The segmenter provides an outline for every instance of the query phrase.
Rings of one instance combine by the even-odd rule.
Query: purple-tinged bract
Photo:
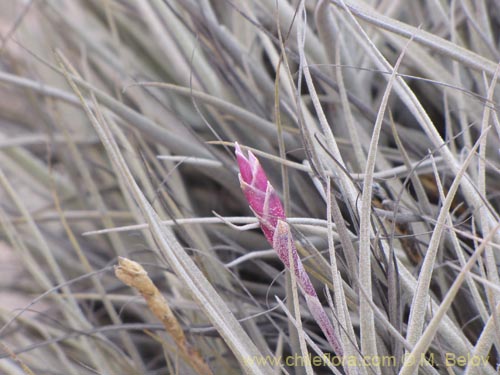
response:
[[[298,254],[290,228],[286,222],[286,218],[282,204],[276,192],[269,181],[257,158],[249,150],[247,159],[236,142],[235,145],[236,155],[240,171],[239,176],[240,184],[250,207],[259,221],[262,230],[268,242],[272,245],[278,256],[288,270],[293,262],[293,272],[300,287],[304,294],[308,308],[330,344],[337,355],[342,355],[343,350],[336,336],[334,328],[320,302],[316,292]]]

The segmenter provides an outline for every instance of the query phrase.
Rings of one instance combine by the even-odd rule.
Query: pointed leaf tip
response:
[[[243,153],[238,143],[236,141],[235,144],[235,153],[240,173],[240,182],[241,180],[249,184],[252,182],[252,178],[253,176],[251,164],[249,162],[247,158]]]
[[[234,142],[235,154],[239,154],[243,155],[242,152],[242,151],[238,143],[239,142]]]

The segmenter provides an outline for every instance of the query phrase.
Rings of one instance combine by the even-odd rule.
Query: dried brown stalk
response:
[[[177,318],[175,317],[166,300],[152,281],[145,270],[139,263],[123,257],[119,257],[119,265],[115,267],[115,276],[127,285],[136,289],[144,298],[150,310],[163,324],[167,332],[171,335],[179,349],[179,353],[186,363],[190,365],[198,374],[202,375],[213,374],[211,370],[198,351],[189,344]]]
[[[0,342],[0,349],[4,351],[8,356],[18,364],[27,375],[35,375],[29,367],[6,345],[5,344]]]

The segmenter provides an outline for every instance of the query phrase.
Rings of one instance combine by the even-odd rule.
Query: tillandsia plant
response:
[[[330,344],[336,355],[343,356],[343,350],[332,324],[319,300],[318,296],[298,254],[290,228],[286,221],[287,219],[280,199],[267,177],[257,158],[249,150],[247,158],[237,143],[235,143],[235,151],[239,168],[239,179],[241,187],[251,209],[254,213],[267,240],[271,245],[287,269],[293,264],[293,270],[300,288],[303,293],[310,312]],[[290,259],[290,253],[293,259]]]

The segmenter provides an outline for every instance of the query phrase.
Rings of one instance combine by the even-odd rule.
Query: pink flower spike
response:
[[[262,229],[269,243],[273,245],[273,237],[278,220],[286,220],[283,207],[279,198],[273,187],[269,182],[267,177],[257,158],[250,152],[248,158],[243,154],[241,149],[237,143],[235,143],[236,154],[240,171],[239,177],[241,188],[245,195],[251,209],[259,220]]]
[[[305,297],[308,308],[312,315],[335,352],[339,356],[343,355],[343,350],[337,338],[334,328],[318,298],[317,294],[298,254],[290,228],[286,221],[284,210],[278,195],[270,183],[257,158],[249,150],[247,159],[239,146],[235,141],[235,151],[240,171],[239,178],[241,187],[250,207],[259,221],[262,230],[268,242],[272,245],[278,256],[289,271],[291,266],[290,256],[292,257],[294,266],[292,271],[295,275],[298,284]]]
[[[255,187],[258,190],[266,192],[265,191],[268,183],[268,179],[265,173],[258,160],[250,150],[248,153],[248,158],[244,156],[244,155],[238,143],[235,142],[236,155],[242,179],[248,184]]]

